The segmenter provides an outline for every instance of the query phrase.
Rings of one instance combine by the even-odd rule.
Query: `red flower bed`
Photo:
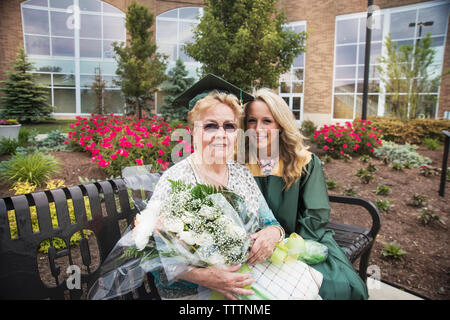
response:
[[[68,133],[68,143],[72,141],[79,145],[85,150],[91,153],[91,160],[110,174],[116,176],[120,175],[122,168],[129,166],[144,165],[151,165],[151,172],[157,172],[166,170],[172,162],[172,151],[180,157],[187,153],[193,152],[190,142],[189,127],[179,124],[172,127],[162,118],[157,117],[140,119],[136,117],[128,117],[111,114],[109,115],[92,115],[88,118],[77,116],[75,123],[70,124],[72,131]],[[177,150],[172,150],[178,145]]]
[[[344,125],[337,124],[335,125],[325,125],[319,130],[315,131],[313,138],[313,142],[323,149],[327,154],[335,158],[341,158],[345,156],[373,154],[375,148],[376,148],[382,145],[381,136],[382,136],[381,131],[374,128],[369,120],[359,120],[352,123],[347,121]]]

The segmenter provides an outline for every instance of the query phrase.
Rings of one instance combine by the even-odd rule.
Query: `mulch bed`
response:
[[[381,279],[431,299],[449,299],[450,269],[450,259],[449,250],[450,236],[447,225],[437,221],[425,226],[418,218],[422,211],[409,205],[413,193],[419,193],[428,197],[431,206],[446,222],[450,211],[450,205],[448,199],[450,195],[450,183],[446,183],[445,198],[438,195],[440,176],[425,177],[419,174],[419,170],[415,168],[395,171],[376,159],[372,159],[371,163],[379,167],[375,174],[375,179],[368,184],[362,184],[359,179],[354,173],[358,169],[367,166],[357,158],[347,161],[335,160],[324,164],[325,179],[334,179],[340,187],[329,191],[330,194],[341,194],[345,188],[354,187],[357,192],[357,196],[371,200],[374,204],[377,199],[391,200],[394,204],[393,208],[388,212],[382,212],[382,226],[371,255],[369,270],[380,270]],[[81,152],[53,152],[52,154],[59,159],[62,165],[60,174],[55,177],[65,179],[66,185],[75,185],[80,184],[78,177],[87,177],[91,179],[107,179],[107,174],[91,162],[89,154]],[[364,210],[360,211],[338,204],[332,204],[331,220],[369,227],[371,222],[370,217]],[[383,242],[395,241],[399,242],[407,253],[398,260],[385,258],[382,254]],[[440,167],[442,163],[442,150],[430,151],[419,147],[419,153],[432,159],[432,165]],[[392,194],[385,196],[378,196],[373,192],[379,184],[385,184],[392,187]],[[48,272],[44,272],[43,267],[48,263],[45,255],[39,255],[39,264],[47,283],[54,283],[54,279]],[[0,186],[0,195],[4,197],[14,195],[9,186],[3,183]],[[321,156],[321,151],[316,149],[312,146],[310,150]],[[93,260],[99,265],[95,252],[91,252]],[[0,161],[8,158],[0,157]],[[65,271],[64,266],[61,271]]]

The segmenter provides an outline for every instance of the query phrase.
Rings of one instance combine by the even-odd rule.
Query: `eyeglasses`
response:
[[[221,126],[225,132],[226,133],[234,133],[237,129],[237,125],[234,123],[229,122],[221,125],[220,125],[216,123],[208,123],[203,126],[204,133],[205,132],[209,134],[213,134],[217,133],[217,132]]]

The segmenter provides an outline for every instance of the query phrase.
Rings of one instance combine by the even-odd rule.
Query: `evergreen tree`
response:
[[[203,64],[202,69],[203,74],[212,73],[223,78],[245,90],[249,90],[253,87],[268,87],[273,88],[277,87],[280,75],[288,71],[292,64],[294,58],[305,50],[304,43],[307,34],[303,32],[298,34],[284,27],[288,23],[285,15],[276,9],[277,0],[205,0],[204,14],[194,32],[194,43],[186,44],[185,51],[188,55]]]
[[[173,105],[173,100],[191,86],[192,86],[194,82],[194,78],[188,77],[188,73],[182,60],[178,59],[175,66],[168,72],[169,80],[160,88],[168,94],[164,97],[163,102],[161,109],[161,113],[164,118],[171,120],[178,120],[187,121],[187,112],[190,110],[185,106],[177,105]]]
[[[142,109],[149,109],[147,102],[153,99],[153,95],[157,90],[158,86],[167,78],[164,73],[165,67],[164,56],[156,52],[157,48],[155,43],[152,40],[152,33],[150,30],[154,22],[154,15],[149,13],[146,7],[133,1],[127,8],[126,19],[126,28],[129,34],[129,45],[113,43],[114,52],[117,54],[116,59],[118,63],[118,67],[116,73],[121,79],[116,82],[121,88],[127,104],[126,114],[138,114],[140,119],[142,116]]]
[[[53,111],[53,107],[47,102],[48,94],[44,86],[39,84],[34,81],[34,76],[30,71],[34,70],[33,63],[27,61],[27,56],[22,45],[19,49],[16,60],[11,65],[15,72],[8,71],[6,72],[8,79],[0,82],[4,86],[0,89],[4,94],[1,98],[1,107],[0,118],[5,119],[16,119],[20,122],[35,122],[52,119],[50,115]]]

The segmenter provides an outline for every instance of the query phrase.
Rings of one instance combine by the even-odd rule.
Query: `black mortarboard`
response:
[[[193,85],[177,97],[175,99],[172,103],[190,107],[188,109],[192,109],[196,102],[210,93],[211,91],[216,90],[220,92],[225,92],[230,94],[234,94],[241,102],[243,104],[253,100],[253,96],[245,92],[241,89],[233,85],[219,77],[213,74],[208,74]]]

